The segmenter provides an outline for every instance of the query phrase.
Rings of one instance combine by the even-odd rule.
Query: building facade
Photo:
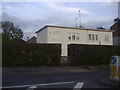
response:
[[[120,28],[119,24],[113,24],[115,25],[111,26],[111,30],[114,30],[113,35],[113,45],[120,45]]]
[[[34,35],[33,37],[27,40],[26,43],[36,43],[36,37]]]
[[[61,44],[62,48],[62,52],[61,56],[67,56],[67,51],[68,53],[67,46],[69,44],[82,44],[97,45],[113,45],[113,41],[112,34],[113,31],[109,30],[104,30],[88,29],[83,29],[70,27],[54,26],[47,25],[36,32],[37,34],[37,43],[56,43]]]

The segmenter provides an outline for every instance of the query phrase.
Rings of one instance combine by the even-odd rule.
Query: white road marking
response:
[[[49,85],[53,85],[66,84],[70,84],[75,82],[60,82],[58,83],[51,83],[43,84],[39,84],[36,86],[42,86]]]
[[[32,85],[32,86],[25,90],[33,90],[38,87],[36,85]]]
[[[39,84],[30,85],[26,85],[14,86],[2,87],[0,87],[1,88],[16,88],[25,87],[36,86],[40,86],[53,85],[65,84],[69,84],[74,83],[76,82],[60,82],[56,83],[51,83]]]
[[[20,86],[12,86],[4,87],[0,87],[1,88],[16,88],[27,87],[32,86],[30,85],[22,85]]]
[[[85,82],[78,82],[74,88],[73,90],[80,90],[82,87],[84,83]]]

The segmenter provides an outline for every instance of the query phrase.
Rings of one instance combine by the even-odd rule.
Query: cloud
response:
[[[55,16],[51,17],[48,17],[44,19],[29,20],[24,20],[18,17],[13,16],[7,13],[2,13],[2,20],[5,21],[9,21],[13,22],[16,26],[18,25],[23,31],[25,35],[24,38],[25,40],[27,36],[32,37],[35,33],[35,32],[47,24],[50,25],[50,24],[53,25],[59,25],[68,26],[72,25],[68,22],[71,22],[66,19],[62,18],[59,16],[53,17]],[[67,22],[69,23],[66,23]]]
[[[113,6],[116,2],[117,4],[117,2],[110,0],[112,1],[106,2],[102,2],[98,4],[102,5],[100,6],[106,8]]]
[[[7,13],[4,13],[2,14],[3,18],[2,16],[3,21],[10,21],[14,23],[14,24],[19,26],[23,31],[24,33],[24,38],[26,41],[26,37],[29,37],[27,36],[32,37],[35,33],[35,32],[41,28],[46,25],[54,25],[65,26],[69,26],[72,27],[70,26],[74,27],[75,26],[74,22],[72,22],[71,18],[70,20],[66,18],[64,18],[60,16],[54,16],[48,17],[44,19],[29,20],[24,20],[18,17],[13,16]]]
[[[18,17],[13,16],[7,13],[3,13],[2,16],[2,20],[5,21],[10,21],[14,23],[16,24],[14,25],[18,25],[22,28],[26,30],[26,32],[31,30],[30,27],[31,28],[38,26],[36,24],[40,23],[40,20],[25,20],[21,19]],[[27,29],[28,29],[28,30],[27,31]],[[30,29],[30,30],[29,30],[29,29]]]
[[[75,13],[79,11],[80,9],[81,13],[82,14],[91,14],[91,12],[84,9],[71,7],[61,6],[56,4],[52,2],[53,3],[50,2],[48,3],[46,3],[48,7],[58,11],[68,12],[71,13]]]
[[[110,29],[110,28],[113,24],[113,20],[111,18],[110,20],[102,21],[93,20],[89,21],[88,22],[83,24],[83,25],[85,28],[89,28],[96,29],[96,27],[102,26],[106,28],[106,29]],[[89,23],[93,22],[92,23],[92,24]]]
[[[16,17],[8,13],[6,13],[4,12],[2,16],[3,16],[3,21],[7,21],[8,20],[12,22],[16,25],[19,25],[22,30],[23,30],[24,34],[24,40],[26,40],[28,36],[31,37],[36,34],[35,33],[35,32],[47,24],[48,25],[55,25],[62,26],[75,27],[75,23],[74,18],[65,18],[64,14],[63,16],[59,15],[59,13],[58,13],[55,15],[50,16],[43,19],[44,18],[40,18],[32,20],[21,19],[20,17]],[[106,28],[107,26],[107,28],[111,26],[112,25],[112,21],[114,20],[111,19],[107,20],[106,18],[103,18],[101,22],[100,20],[88,20],[88,22],[84,22],[82,25],[86,28],[95,28],[99,26],[102,26]],[[74,10],[73,8],[72,13]],[[104,20],[105,20],[107,21],[102,21]],[[70,10],[69,12],[71,12]]]
[[[74,22],[73,24],[72,19],[62,18],[61,16],[57,16],[55,17],[53,16],[48,18],[46,23],[48,24],[55,25],[59,25],[62,26],[60,25],[65,26],[74,26]]]
[[[4,13],[2,14],[2,19],[3,21],[10,21],[13,22],[16,26],[19,26],[22,30],[24,32],[24,40],[26,40],[26,38],[27,36],[32,37],[35,33],[38,28],[42,27],[42,24],[41,23],[43,23],[43,21],[40,20],[22,20],[22,19],[20,19],[21,18],[16,17],[9,14],[8,13]],[[40,22],[42,22],[40,23]]]

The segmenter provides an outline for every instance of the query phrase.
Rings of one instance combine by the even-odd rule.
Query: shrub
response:
[[[61,48],[60,44],[27,44],[13,43],[15,44],[11,43],[3,43],[2,52],[2,65],[6,67],[13,66],[11,67],[16,66],[35,66],[50,65],[59,65],[60,61],[61,53]]]
[[[69,57],[68,59],[71,65],[98,65],[105,64],[109,64],[109,63],[111,56],[118,55],[120,56],[120,51],[119,53],[120,49],[120,46],[110,46],[94,45],[85,45],[71,44],[72,45],[68,45],[68,57]]]

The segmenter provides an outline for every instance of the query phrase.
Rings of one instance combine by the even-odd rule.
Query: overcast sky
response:
[[[79,12],[78,12],[80,9],[81,20],[81,24],[86,28],[94,28],[94,29],[99,26],[102,26],[106,28],[108,30],[113,23],[113,21],[117,16],[118,18],[118,3],[116,2],[2,2],[2,17],[3,21],[7,21],[8,20],[12,22],[16,25],[19,25],[22,30],[23,30],[24,34],[24,39],[25,41],[27,36],[31,37],[36,34],[34,33],[42,27],[46,25],[57,25],[64,26],[75,27],[75,25],[79,23],[79,19],[75,19],[79,17]]]

